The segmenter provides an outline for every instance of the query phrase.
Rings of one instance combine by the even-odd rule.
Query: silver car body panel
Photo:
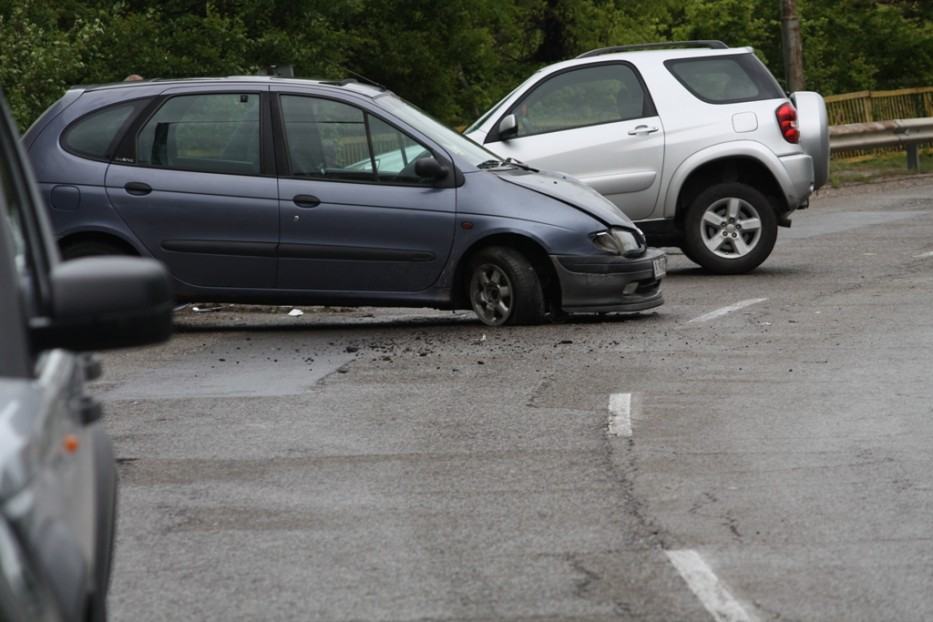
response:
[[[55,602],[43,602],[39,595],[31,605],[23,598],[24,607],[33,607],[40,620],[50,613],[46,610],[81,611],[90,588],[97,534],[96,521],[97,478],[95,471],[92,426],[83,426],[76,416],[75,405],[82,394],[83,373],[74,355],[63,351],[52,351],[42,358],[38,376],[35,380],[0,379],[0,514],[15,534],[24,559],[20,574],[42,574]],[[64,441],[69,435],[77,439],[77,450],[72,453],[65,448]],[[17,579],[10,576],[12,569],[4,567],[8,581]],[[19,595],[22,599],[29,591]]]

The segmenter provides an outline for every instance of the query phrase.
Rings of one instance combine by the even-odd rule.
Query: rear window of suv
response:
[[[746,53],[737,55],[689,58],[664,61],[665,65],[675,78],[695,96],[705,102],[715,104],[726,104],[780,98],[785,96],[780,86],[768,70],[753,54]]]

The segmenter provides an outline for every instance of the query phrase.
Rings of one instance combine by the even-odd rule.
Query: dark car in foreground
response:
[[[23,621],[105,620],[116,512],[116,473],[111,442],[101,423],[102,407],[84,392],[84,382],[100,373],[97,360],[75,352],[150,344],[167,339],[171,331],[172,284],[164,269],[154,260],[128,257],[90,258],[62,264],[12,122],[0,95],[0,353],[0,620]]]
[[[662,304],[660,284],[666,268],[664,252],[647,248],[643,234],[619,209],[596,192],[569,177],[544,173],[499,157],[449,129],[386,90],[350,81],[333,82],[253,77],[124,83],[71,89],[37,121],[24,137],[65,258],[104,254],[153,256],[170,268],[178,300],[275,304],[365,305],[470,308],[488,325],[536,323],[563,312],[643,311]]]

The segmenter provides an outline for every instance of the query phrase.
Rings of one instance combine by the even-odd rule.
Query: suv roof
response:
[[[588,52],[574,58],[543,66],[534,72],[531,76],[560,71],[566,68],[584,65],[596,62],[616,60],[632,60],[636,57],[641,60],[647,61],[654,60],[662,61],[674,59],[697,58],[724,55],[753,54],[754,50],[751,46],[714,48],[706,47],[677,47],[677,43],[671,44],[652,44],[666,47],[652,47],[646,48],[641,45],[633,46],[639,49],[625,49],[621,51],[615,51],[629,46],[619,46],[608,48],[602,48]]]
[[[602,48],[592,50],[579,55],[575,58],[585,58],[605,54],[623,52],[668,49],[700,48],[711,49],[728,49],[728,46],[724,42],[717,40],[692,40],[688,41],[666,42],[647,43],[613,46]]]

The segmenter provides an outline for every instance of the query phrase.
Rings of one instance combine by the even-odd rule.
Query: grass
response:
[[[920,148],[919,159],[919,168],[915,170],[907,170],[907,157],[905,151],[878,153],[845,158],[833,158],[830,164],[830,171],[829,182],[832,187],[837,188],[845,185],[881,181],[890,178],[933,172],[933,148]]]

